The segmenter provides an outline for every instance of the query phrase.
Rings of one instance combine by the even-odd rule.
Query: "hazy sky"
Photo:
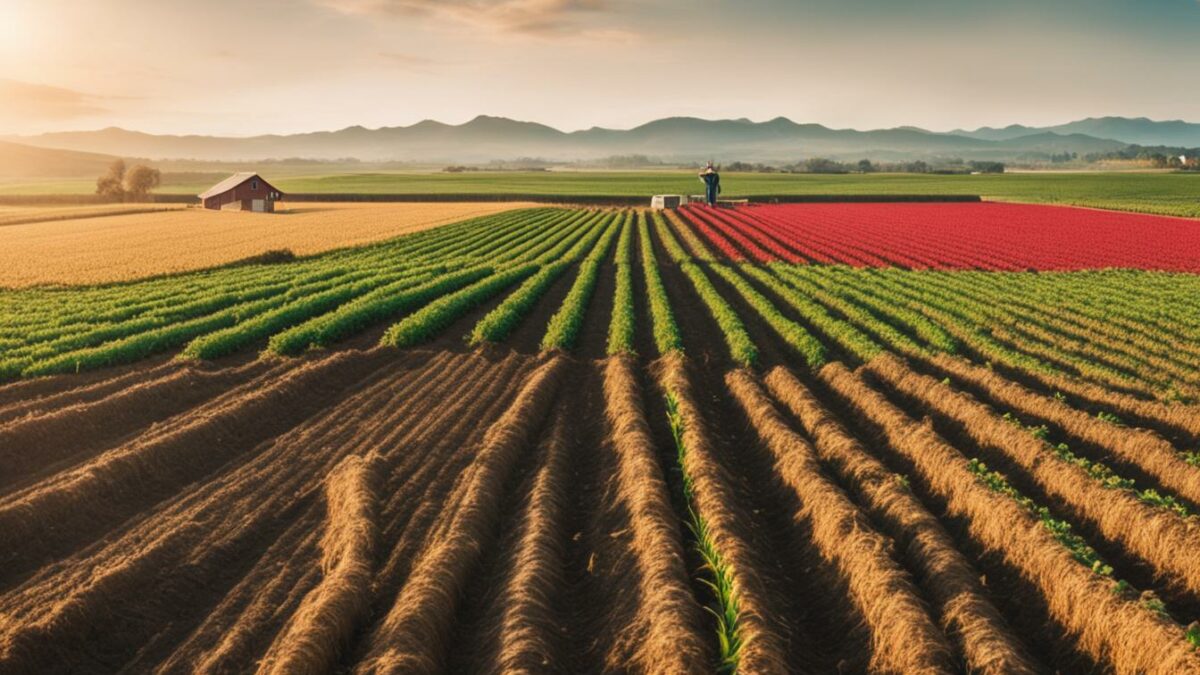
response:
[[[0,0],[0,134],[117,126],[153,132],[251,134],[410,124],[428,118],[457,124],[482,113],[538,121],[569,130],[596,125],[625,128],[668,115],[765,119],[780,116],[837,127],[873,128],[908,124],[941,130],[984,125],[1059,123],[1086,116],[1120,115],[1200,121],[1200,2],[1194,0],[663,0],[5,0]]]

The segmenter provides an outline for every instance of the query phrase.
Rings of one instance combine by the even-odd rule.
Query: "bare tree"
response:
[[[151,191],[159,186],[161,182],[161,173],[158,169],[154,169],[143,165],[135,165],[126,174],[124,178],[124,190],[127,199],[137,201],[146,199]]]

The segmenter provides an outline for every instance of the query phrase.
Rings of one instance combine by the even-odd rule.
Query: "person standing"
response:
[[[709,161],[704,170],[701,171],[699,175],[700,180],[706,184],[706,202],[711,207],[715,207],[718,196],[720,192],[720,177],[718,171],[714,169],[713,162]]]

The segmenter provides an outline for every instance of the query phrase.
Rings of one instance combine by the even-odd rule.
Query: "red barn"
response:
[[[204,208],[216,210],[237,210],[269,213],[274,211],[274,203],[282,198],[282,193],[263,179],[256,172],[240,172],[220,182],[199,196]]]

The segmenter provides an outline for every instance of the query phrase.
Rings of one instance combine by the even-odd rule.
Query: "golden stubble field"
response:
[[[304,256],[336,248],[360,245],[465,219],[530,206],[520,202],[499,203],[308,203],[284,207],[275,214],[206,211],[194,208],[158,212],[82,217],[12,225],[0,227],[0,287],[16,288],[39,285],[103,283],[211,267],[282,249]],[[42,209],[48,216],[58,209]]]

